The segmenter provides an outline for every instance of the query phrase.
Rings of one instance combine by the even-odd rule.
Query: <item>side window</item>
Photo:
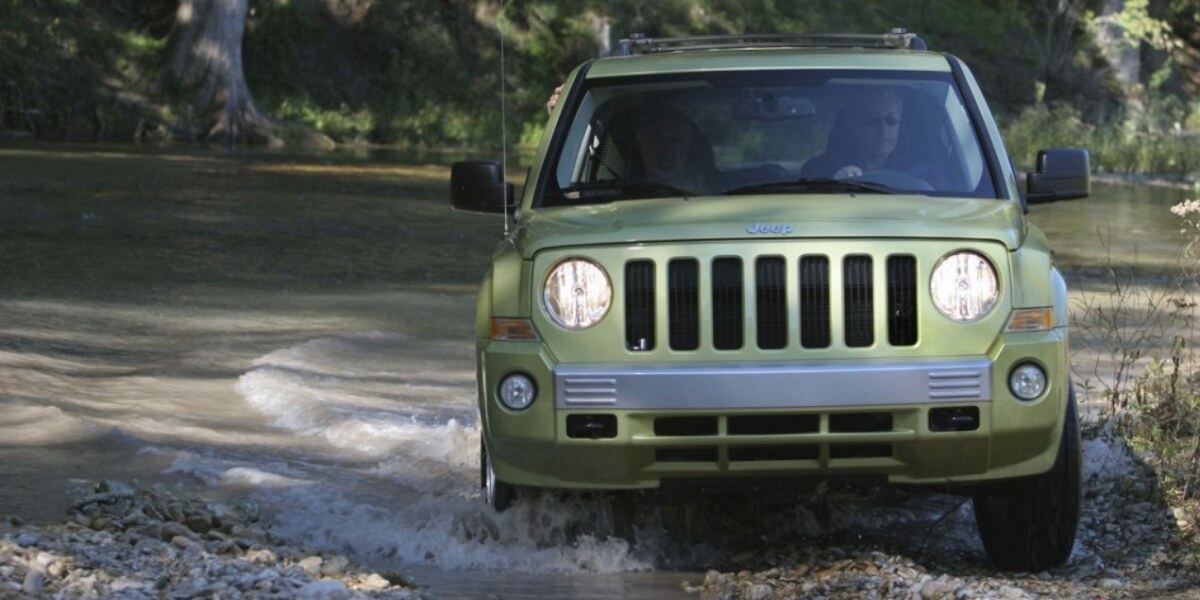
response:
[[[573,182],[577,181],[596,137],[593,126],[596,101],[590,91],[582,100],[577,112],[577,116],[566,137],[555,173],[555,178],[559,187],[568,187]]]
[[[589,183],[608,180],[619,179],[625,171],[625,160],[618,148],[618,144],[603,121],[594,118],[589,125],[571,177],[571,183]]]
[[[985,161],[974,132],[972,128],[968,112],[953,88],[948,86],[945,101],[945,111],[948,117],[950,128],[950,142],[959,167],[964,176],[965,185],[969,189],[974,189],[979,186],[985,173]]]

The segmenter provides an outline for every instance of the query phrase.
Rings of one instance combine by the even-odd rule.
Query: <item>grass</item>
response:
[[[1191,544],[1200,557],[1200,544],[1195,526],[1200,516],[1200,324],[1197,301],[1200,296],[1196,274],[1200,264],[1200,203],[1185,202],[1171,210],[1182,217],[1185,232],[1191,233],[1191,241],[1184,247],[1181,269],[1170,285],[1155,285],[1142,278],[1134,267],[1109,265],[1100,288],[1076,297],[1072,312],[1072,327],[1076,342],[1081,341],[1095,363],[1076,368],[1076,382],[1104,399],[1100,425],[1117,433],[1158,473],[1165,497],[1180,520],[1181,541]]]

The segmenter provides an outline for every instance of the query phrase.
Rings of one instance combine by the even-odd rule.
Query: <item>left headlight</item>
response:
[[[988,314],[997,302],[999,292],[996,271],[989,261],[979,254],[964,251],[950,254],[942,258],[933,271],[931,282],[931,296],[936,307],[946,317],[959,322],[969,322],[977,320]]]
[[[558,263],[550,272],[545,282],[543,298],[546,310],[556,323],[570,329],[583,329],[595,325],[606,315],[611,305],[612,293],[611,283],[607,274],[600,266],[587,259],[571,258]]]

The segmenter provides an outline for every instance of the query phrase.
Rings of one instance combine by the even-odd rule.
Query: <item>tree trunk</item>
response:
[[[1123,27],[1113,19],[1125,10],[1126,0],[1104,0],[1101,14],[1097,19],[1097,41],[1105,57],[1113,67],[1115,75],[1120,84],[1127,88],[1138,85],[1141,81],[1141,58],[1138,44],[1128,39]]]
[[[247,0],[179,0],[172,37],[172,49],[165,71],[168,76],[188,87],[195,87],[197,91],[197,106],[212,118],[206,136],[211,140],[229,143],[240,140],[262,143],[271,140],[278,124],[257,105],[246,83],[242,63],[242,42],[248,9]]]

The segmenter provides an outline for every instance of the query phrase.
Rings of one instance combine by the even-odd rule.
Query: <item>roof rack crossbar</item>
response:
[[[731,48],[796,47],[854,47],[926,50],[927,46],[920,37],[901,28],[897,28],[884,34],[828,33],[782,34],[736,34],[656,38],[647,37],[641,34],[633,34],[628,38],[620,40],[615,54],[621,56],[682,51],[696,51]]]

